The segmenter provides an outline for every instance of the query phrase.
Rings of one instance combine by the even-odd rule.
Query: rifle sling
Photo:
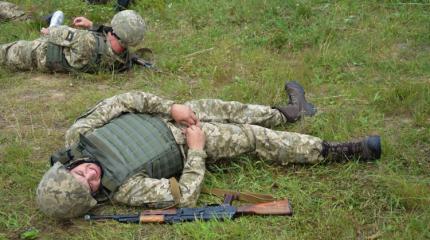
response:
[[[178,181],[174,177],[170,177],[172,178],[169,178],[170,188],[174,201],[174,203],[173,205],[168,207],[169,208],[174,207],[179,205],[181,197],[181,194]]]
[[[215,188],[209,189],[205,187],[203,187],[201,191],[203,193],[214,195],[220,197],[224,197],[225,194],[232,194],[236,196],[237,200],[252,203],[260,203],[267,202],[276,201],[276,198],[269,194],[263,194],[248,192],[241,192],[227,189],[223,189]]]

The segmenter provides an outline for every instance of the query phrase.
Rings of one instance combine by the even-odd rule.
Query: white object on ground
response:
[[[64,13],[61,11],[59,10],[54,12],[51,18],[49,27],[55,26],[59,26],[63,24],[64,18]]]

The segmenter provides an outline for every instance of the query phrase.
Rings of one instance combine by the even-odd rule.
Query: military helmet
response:
[[[144,21],[140,15],[136,12],[132,10],[125,10],[116,14],[112,19],[111,24],[113,31],[120,39],[121,44],[125,46],[125,47],[130,46],[135,46],[141,42],[144,37],[145,25]]]
[[[50,216],[62,219],[72,218],[80,216],[87,212],[97,204],[97,202],[92,196],[89,189],[79,182],[77,180],[61,163],[57,162],[46,172],[38,186],[36,195],[37,203],[41,211]]]

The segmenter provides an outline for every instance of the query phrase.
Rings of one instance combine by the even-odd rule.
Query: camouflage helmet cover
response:
[[[111,24],[113,31],[120,39],[121,44],[125,46],[136,46],[142,41],[144,37],[145,25],[144,21],[140,15],[136,12],[132,10],[125,10],[121,11],[114,16],[111,22]]]
[[[63,219],[74,218],[83,215],[96,205],[97,201],[91,196],[89,189],[75,179],[75,177],[69,173],[61,163],[57,162],[46,172],[38,186],[36,195],[37,203],[41,211],[50,216]]]

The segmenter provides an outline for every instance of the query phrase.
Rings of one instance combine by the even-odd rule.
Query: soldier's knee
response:
[[[6,64],[7,54],[7,53],[11,46],[15,44],[17,42],[12,42],[14,43],[2,44],[0,46],[0,64],[2,65]]]
[[[0,46],[0,65],[4,65],[5,63],[5,57],[6,53],[5,49],[2,48],[2,46]]]

